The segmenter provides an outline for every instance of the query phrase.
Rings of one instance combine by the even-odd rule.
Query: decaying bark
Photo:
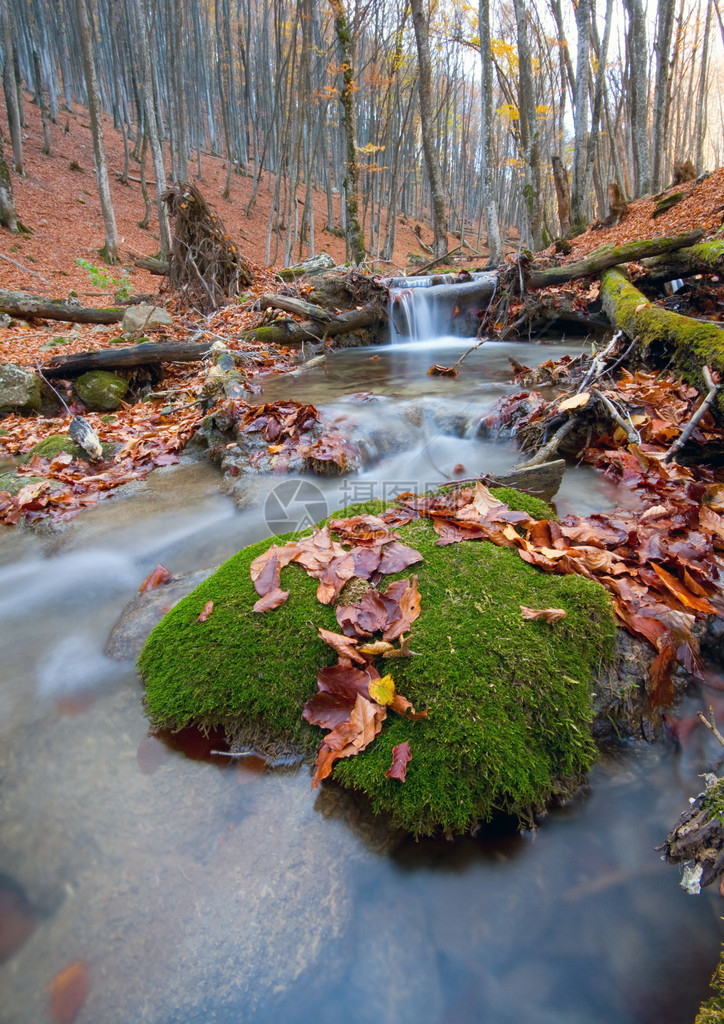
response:
[[[163,260],[155,257],[145,256],[134,259],[134,265],[140,269],[144,269],[154,275],[161,276],[166,276],[169,272],[169,264],[167,260]]]
[[[332,337],[376,324],[383,325],[387,318],[387,311],[380,303],[374,302],[359,309],[355,309],[342,313],[328,321],[310,320],[302,322],[286,321],[258,327],[243,333],[240,337],[246,340],[256,340],[268,343],[290,345],[321,341],[326,336]]]
[[[698,229],[678,236],[625,243],[620,246],[606,246],[591,253],[582,260],[562,266],[541,270],[531,268],[526,277],[528,287],[541,288],[558,285],[574,279],[596,274],[613,266],[646,257],[658,256],[691,246],[701,239],[703,232]]]
[[[10,291],[0,288],[0,312],[22,319],[46,319],[79,323],[110,324],[122,321],[125,310],[121,308],[87,308],[74,303],[70,300],[54,299],[29,293]]]

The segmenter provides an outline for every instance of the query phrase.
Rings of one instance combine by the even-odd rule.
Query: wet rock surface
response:
[[[0,366],[0,413],[41,411],[42,403],[41,379],[33,372],[17,365],[8,363]]]

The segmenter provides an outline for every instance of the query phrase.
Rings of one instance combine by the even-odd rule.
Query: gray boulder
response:
[[[0,413],[40,411],[42,404],[42,394],[40,378],[32,371],[18,365],[9,363],[0,366]]]
[[[133,334],[146,332],[155,327],[172,326],[172,319],[165,309],[149,304],[139,304],[129,307],[125,312],[122,323],[122,330],[124,334]]]

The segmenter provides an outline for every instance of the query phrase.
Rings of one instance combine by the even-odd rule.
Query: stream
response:
[[[175,573],[213,566],[271,531],[267,522],[288,519],[287,529],[353,502],[454,479],[454,470],[502,472],[517,460],[513,444],[477,436],[480,419],[500,395],[510,392],[508,354],[530,366],[583,348],[580,338],[549,345],[488,343],[469,357],[458,379],[428,377],[428,365],[453,363],[471,340],[440,337],[412,342],[402,337],[385,346],[330,353],[326,367],[270,380],[258,402],[289,398],[320,405],[329,417],[368,433],[371,455],[363,471],[351,478],[261,479],[250,507],[241,510],[219,491],[219,473],[206,464],[183,460],[79,516],[57,535],[12,528],[0,533],[0,802],[0,1024],[41,1024],[72,1019],[82,1024],[205,1024],[209,1022],[397,1024],[691,1024],[708,985],[724,934],[719,893],[688,896],[678,887],[679,871],[662,863],[654,848],[703,784],[699,776],[718,757],[713,739],[701,728],[679,746],[628,744],[601,759],[575,801],[544,816],[535,832],[518,833],[510,821],[497,821],[473,838],[414,842],[388,829],[332,784],[312,793],[308,768],[271,768],[256,756],[233,761],[213,753],[223,740],[187,732],[176,738],[149,737],[133,664],[111,661],[103,652],[111,627],[144,578],[160,561]],[[623,497],[587,468],[568,469],[555,508],[584,514],[612,506]],[[88,992],[74,1018],[52,1013],[50,984],[58,974],[77,962]],[[699,691],[686,698],[682,718],[702,705]]]

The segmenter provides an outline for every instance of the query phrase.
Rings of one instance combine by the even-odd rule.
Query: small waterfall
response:
[[[439,275],[389,279],[389,318],[392,340],[427,341],[446,336],[475,337],[479,325],[481,312],[494,293],[497,282],[497,274],[479,272],[462,281],[455,275]]]

